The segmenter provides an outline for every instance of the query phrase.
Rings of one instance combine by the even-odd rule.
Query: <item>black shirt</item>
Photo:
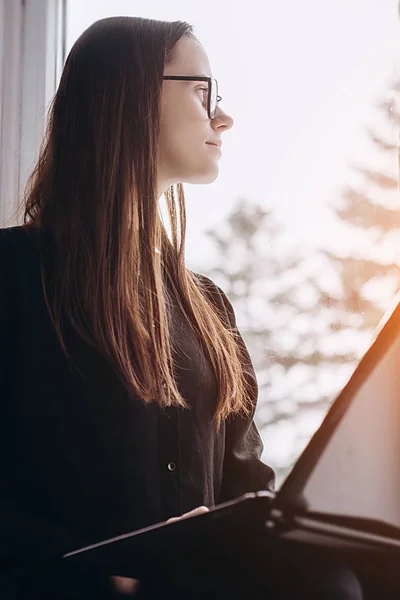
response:
[[[172,336],[181,351],[178,376],[179,389],[190,405],[190,409],[170,408],[162,410],[155,404],[147,404],[130,396],[103,357],[71,333],[70,341],[74,357],[87,375],[85,379],[70,370],[48,316],[41,285],[39,252],[29,227],[13,227],[0,230],[0,364],[1,422],[0,429],[2,488],[1,515],[17,514],[20,525],[25,518],[48,524],[65,533],[71,547],[77,547],[150,525],[181,514],[199,505],[212,506],[250,491],[273,488],[274,470],[260,461],[263,445],[253,420],[237,416],[228,420],[217,434],[212,418],[216,401],[216,389],[212,371],[198,342],[178,310],[173,312]],[[208,278],[199,275],[199,282],[226,313],[232,327],[236,327],[233,309],[225,294]],[[8,553],[22,551],[11,533],[2,527],[1,559]],[[247,378],[255,405],[257,398],[257,384],[250,358],[242,340]]]

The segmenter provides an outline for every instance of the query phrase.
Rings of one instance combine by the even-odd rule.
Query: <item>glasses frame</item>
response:
[[[170,80],[195,81],[206,81],[208,84],[208,93],[207,108],[208,116],[211,120],[215,118],[216,109],[218,104],[222,99],[222,97],[218,95],[218,83],[216,79],[211,77],[201,76],[163,76],[163,79]],[[216,99],[216,105],[215,110],[213,115],[211,115],[211,89],[212,81],[214,81],[216,85],[217,94]]]

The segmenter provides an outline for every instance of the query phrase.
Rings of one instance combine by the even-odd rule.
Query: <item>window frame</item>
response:
[[[0,0],[0,227],[19,224],[15,218],[10,221],[21,201],[27,179],[36,161],[45,129],[48,108],[57,86],[65,58],[66,0]]]

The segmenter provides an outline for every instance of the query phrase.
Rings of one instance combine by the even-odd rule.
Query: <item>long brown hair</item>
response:
[[[48,299],[42,262],[42,283],[49,312],[64,352],[69,357],[62,331],[61,310],[81,337],[110,361],[129,390],[146,402],[188,407],[177,386],[168,309],[168,289],[172,289],[181,311],[200,341],[214,371],[218,392],[218,400],[215,416],[218,425],[232,413],[250,414],[251,401],[236,333],[185,264],[185,203],[182,183],[171,187],[165,192],[172,234],[169,238],[159,214],[157,192],[157,167],[159,124],[159,104],[165,66],[173,60],[175,43],[184,35],[194,36],[192,26],[185,22],[167,22],[131,17],[112,17],[95,22],[78,39],[68,55],[58,89],[50,107],[47,129],[37,164],[28,181],[24,199],[24,224],[34,226],[38,232],[51,232],[54,252],[51,302]]]

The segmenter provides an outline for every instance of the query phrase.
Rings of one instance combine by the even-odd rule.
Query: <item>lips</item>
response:
[[[217,142],[213,143],[209,142],[205,142],[209,145],[213,145],[218,147],[221,148],[222,144],[222,142]]]

